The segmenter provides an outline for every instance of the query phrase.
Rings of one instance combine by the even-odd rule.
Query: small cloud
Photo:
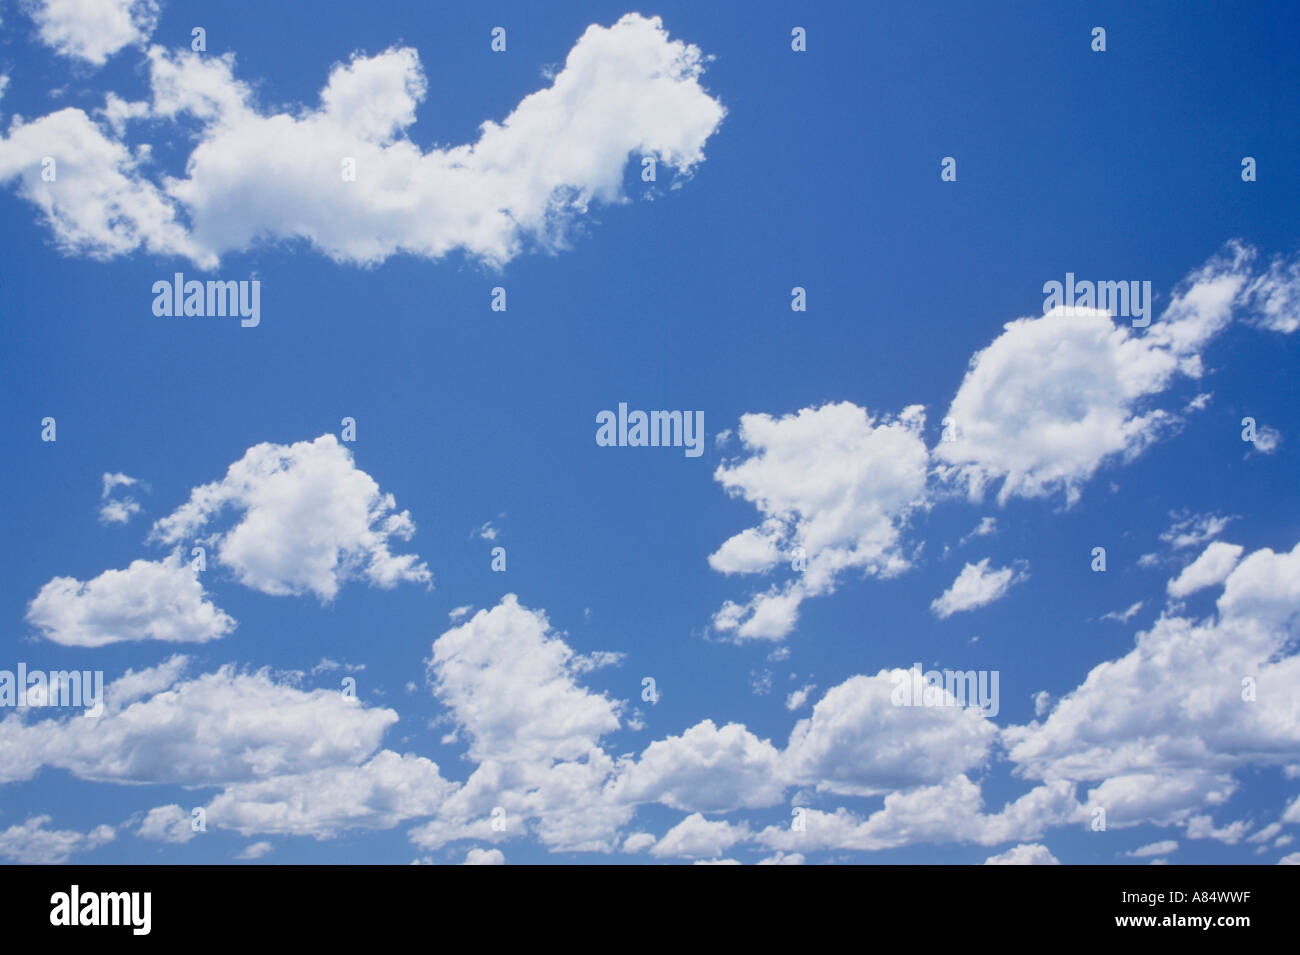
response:
[[[1111,620],[1123,623],[1126,623],[1141,610],[1144,603],[1143,601],[1137,601],[1124,611],[1121,612],[1113,611],[1103,615],[1100,620]],[[1146,556],[1155,556],[1153,555],[1143,555]]]
[[[141,511],[141,507],[135,497],[128,495],[117,496],[116,492],[120,488],[136,488],[148,492],[150,488],[138,479],[120,472],[114,473],[105,472],[102,476],[101,506],[99,512],[99,522],[106,524],[125,524],[136,514]]]
[[[1281,433],[1274,428],[1264,425],[1257,425],[1253,448],[1263,454],[1270,454],[1274,452],[1281,442]]]
[[[1143,846],[1125,853],[1126,856],[1134,858],[1149,858],[1155,856],[1165,856],[1176,851],[1180,844],[1173,840],[1164,840]]]
[[[250,844],[237,854],[235,858],[243,860],[254,860],[262,858],[272,851],[272,844],[268,841],[261,841]]]
[[[806,703],[810,692],[816,688],[814,684],[808,684],[797,690],[790,693],[787,697],[785,704],[787,710],[792,712],[802,708]]]
[[[1023,566],[989,569],[989,557],[976,564],[967,563],[954,582],[942,595],[931,602],[931,609],[940,619],[945,619],[956,613],[976,609],[1001,599],[1013,585],[1028,578]]]
[[[626,657],[624,652],[602,651],[595,651],[590,654],[576,654],[572,659],[571,664],[575,672],[583,673],[610,666],[619,666]]]
[[[959,546],[964,545],[969,541],[976,538],[990,536],[997,532],[997,525],[996,518],[989,516],[985,516],[981,521],[973,530],[959,541]]]
[[[322,660],[312,668],[310,672],[314,676],[322,672],[330,672],[339,670],[343,670],[347,672],[356,672],[365,670],[365,664],[347,664],[338,662],[328,658],[322,658]]]
[[[1233,517],[1209,513],[1201,514],[1191,514],[1186,511],[1171,511],[1169,516],[1175,521],[1168,530],[1160,535],[1160,539],[1176,550],[1191,548],[1206,542],[1221,534]]]

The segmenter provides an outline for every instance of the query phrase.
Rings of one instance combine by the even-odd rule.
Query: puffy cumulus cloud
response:
[[[1236,845],[1251,828],[1252,823],[1244,820],[1239,820],[1220,827],[1215,827],[1211,815],[1204,814],[1192,816],[1188,819],[1186,825],[1186,833],[1188,838],[1199,839],[1210,839],[1229,845]]]
[[[245,585],[271,595],[315,594],[323,601],[332,599],[344,581],[358,579],[388,589],[401,582],[430,583],[432,574],[415,555],[394,555],[389,548],[390,539],[409,540],[416,529],[407,511],[398,512],[392,494],[382,494],[372,477],[355,466],[351,452],[328,433],[313,441],[284,445],[264,443],[252,447],[230,467],[222,480],[194,488],[187,503],[154,525],[152,538],[169,545],[197,538],[216,548],[217,559]],[[238,513],[239,521],[224,531],[208,531],[209,525],[228,509]]]
[[[1059,861],[1045,845],[1035,843],[1017,845],[1003,853],[991,856],[985,860],[984,865],[1060,865]]]
[[[194,829],[192,812],[183,808],[177,804],[170,804],[150,809],[136,829],[136,835],[146,839],[177,844],[187,843],[199,833]]]
[[[654,835],[647,832],[637,832],[627,837],[624,842],[623,847],[623,852],[636,853],[643,851],[651,846],[658,841]]]
[[[519,835],[521,822],[552,849],[610,851],[616,844],[618,829],[633,815],[633,807],[611,798],[606,789],[616,769],[615,761],[599,747],[600,737],[619,728],[619,704],[578,684],[576,677],[583,669],[575,652],[551,628],[545,613],[523,607],[512,593],[490,610],[481,610],[464,623],[445,632],[434,642],[429,666],[434,695],[449,708],[449,717],[468,741],[468,758],[477,764],[466,783],[446,801],[437,818],[411,832],[414,843],[430,849],[458,839],[496,840],[504,835],[492,825],[494,809],[505,814],[507,833]]]
[[[975,609],[997,601],[1007,593],[1012,585],[1027,579],[1027,574],[1021,569],[1011,567],[990,569],[988,557],[975,564],[967,563],[949,588],[931,603],[931,610],[943,620],[955,613]]]
[[[467,852],[463,865],[505,865],[506,861],[503,852],[497,848],[485,849],[476,846]]]
[[[116,835],[114,829],[107,825],[100,825],[87,834],[71,830],[56,830],[45,828],[53,820],[50,815],[31,816],[22,824],[12,826],[0,832],[0,857],[16,863],[41,865],[62,864],[72,855],[93,850],[114,840]]]
[[[1172,825],[1185,823],[1196,809],[1207,806],[1218,806],[1227,802],[1238,786],[1231,775],[1193,769],[1168,769],[1157,772],[1135,772],[1115,774],[1088,791],[1086,801],[1091,810],[1104,809],[1107,827],[1120,828],[1143,824]]]
[[[1018,771],[1032,778],[1098,782],[1087,801],[1107,809],[1108,824],[1183,823],[1199,808],[1221,805],[1237,787],[1232,772],[1246,766],[1286,766],[1300,745],[1300,702],[1290,688],[1300,679],[1300,657],[1293,652],[1300,604],[1300,547],[1279,554],[1265,548],[1244,557],[1226,577],[1214,614],[1201,621],[1166,615],[1137,636],[1135,647],[1121,658],[1098,664],[1077,689],[1063,696],[1046,720],[1005,729],[1002,735]]]
[[[189,786],[232,784],[274,775],[300,774],[337,764],[358,764],[376,749],[386,729],[398,719],[394,710],[365,707],[337,692],[320,689],[307,692],[274,681],[266,670],[242,674],[229,665],[189,680],[176,682],[186,660],[178,656],[162,666],[128,674],[106,686],[104,714],[94,719],[80,715],[31,720],[16,712],[0,722],[0,783],[31,778],[42,767],[65,770],[82,779],[128,783],[172,783]]]
[[[979,708],[959,706],[949,692],[939,688],[946,706],[896,705],[897,691],[912,678],[911,670],[881,670],[876,676],[855,675],[827,692],[814,707],[811,717],[797,721],[783,755],[783,773],[792,782],[832,793],[863,796],[941,782],[984,763],[998,730]]]
[[[15,118],[7,135],[0,136],[0,184],[17,183],[17,194],[38,208],[58,247],[64,252],[104,260],[142,248],[149,252],[203,258],[178,218],[173,202],[154,184],[142,176],[145,154],[134,155],[120,142],[108,136],[80,109],[66,108],[28,122]],[[51,182],[43,177],[48,167],[56,176]],[[47,157],[55,164],[47,167]]]
[[[1234,308],[1243,304],[1251,278],[1252,250],[1235,241],[1178,285],[1164,313],[1142,334],[1115,322],[1106,310],[1058,307],[1041,316],[1007,322],[1001,335],[975,356],[949,408],[950,432],[934,450],[940,476],[966,485],[975,499],[1000,480],[999,499],[1043,497],[1062,490],[1070,503],[1078,499],[1081,485],[1109,460],[1134,458],[1176,422],[1169,412],[1149,406],[1150,400],[1167,389],[1177,375],[1201,376],[1200,350],[1231,320]]]
[[[469,621],[444,633],[433,645],[430,664],[435,695],[448,707],[470,740],[469,754],[477,763],[489,760],[512,761],[572,760],[582,758],[595,747],[600,736],[619,728],[618,704],[579,685],[574,678],[574,652],[551,628],[544,611],[533,611],[521,605],[514,594],[507,594],[494,609],[478,611]]]
[[[662,858],[715,859],[732,846],[749,838],[750,834],[747,826],[737,826],[722,820],[716,821],[707,820],[701,813],[693,813],[671,828],[650,850],[651,855]]]
[[[883,807],[864,819],[843,808],[830,812],[802,808],[803,829],[784,825],[769,826],[754,836],[754,841],[773,849],[804,852],[829,849],[875,851],[924,842],[944,843],[961,842],[989,845],[1040,838],[1046,829],[1084,819],[1070,784],[1058,782],[1036,787],[994,814],[985,814],[979,786],[961,773],[939,784],[890,793],[884,799]]]
[[[389,829],[407,820],[435,814],[453,786],[441,777],[438,766],[426,758],[383,750],[361,765],[336,764],[305,773],[280,775],[229,786],[206,807],[207,823],[245,834],[264,833],[311,836],[318,839],[332,838],[343,831],[362,829]]]
[[[740,724],[731,723],[719,728],[707,719],[681,734],[651,743],[637,760],[624,768],[613,789],[615,797],[637,802],[659,802],[678,810],[711,812],[770,806],[780,802],[786,787],[779,777],[779,752],[766,740],[761,740]]]
[[[757,527],[744,530],[727,541],[708,559],[712,568],[725,573],[767,573],[784,562],[802,558],[807,565],[792,578],[754,595],[743,605],[728,601],[713,618],[714,629],[740,639],[782,639],[794,628],[802,600],[833,591],[838,576],[849,569],[889,577],[910,565],[900,542],[900,526],[910,512],[925,503],[927,452],[921,436],[925,416],[921,406],[909,406],[899,417],[871,416],[865,408],[841,401],[778,418],[756,413],[742,416],[738,433],[748,456],[721,464],[713,475],[729,494],[753,503],[765,520]]]
[[[1167,591],[1171,597],[1181,598],[1203,589],[1222,583],[1235,567],[1244,550],[1243,546],[1217,542],[1212,543],[1190,564],[1183,569],[1177,577],[1168,582]]]
[[[112,55],[128,45],[144,43],[156,27],[159,8],[158,0],[27,0],[25,7],[36,26],[40,41],[61,55],[82,60],[97,66],[102,65]]]
[[[209,601],[194,569],[182,561],[178,551],[159,561],[135,560],[124,570],[109,570],[86,582],[70,577],[56,577],[45,584],[29,604],[25,617],[47,640],[67,646],[98,647],[129,640],[200,643],[222,637],[234,628],[235,621]]]
[[[255,105],[248,85],[234,78],[234,60],[152,47],[148,53],[153,97],[147,108],[110,100],[104,121],[119,128],[134,118],[198,121],[199,129],[182,177],[153,182],[128,161],[125,147],[102,136],[81,111],[70,111],[83,138],[110,156],[89,172],[81,202],[56,199],[62,191],[36,188],[28,173],[22,194],[42,209],[68,248],[104,256],[124,254],[141,245],[190,258],[204,268],[215,267],[222,255],[266,241],[301,240],[338,262],[372,266],[399,252],[437,259],[457,249],[496,267],[519,255],[528,244],[559,249],[593,202],[621,202],[623,174],[629,155],[648,156],[687,175],[704,160],[703,147],[723,119],[725,109],[699,84],[706,59],[698,48],[670,38],[659,19],[629,14],[610,27],[591,25],[577,41],[550,86],[526,96],[502,122],[485,121],[475,143],[424,151],[409,136],[428,88],[416,51],[394,47],[374,56],[357,56],[332,68],[316,106],[266,113]],[[50,154],[45,128],[0,144],[0,179],[15,176]]]

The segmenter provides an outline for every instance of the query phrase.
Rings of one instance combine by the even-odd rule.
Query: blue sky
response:
[[[1293,10],[1194,4],[803,9],[800,5],[570,4],[543,16],[523,3],[415,11],[404,4],[163,6],[84,0],[80,4],[0,5],[0,202],[5,222],[0,282],[10,334],[0,355],[6,445],[1,669],[133,671],[147,687],[98,718],[21,706],[0,715],[0,855],[11,861],[234,862],[834,862],[1274,863],[1295,853],[1300,717],[1294,693],[1300,509],[1296,508],[1297,204]],[[262,283],[258,327],[227,317],[155,317],[152,287],[176,274]],[[705,450],[597,446],[595,414],[618,406],[703,411]],[[998,673],[1000,709],[892,706],[891,672],[912,665]],[[1152,283],[1151,325],[1086,311],[1044,315],[1044,285],[1078,279]],[[195,489],[222,482],[223,509],[175,520]],[[226,478],[245,455],[282,457],[282,471]],[[362,157],[356,183],[332,173],[351,151]],[[114,522],[100,508],[130,499],[139,509]],[[965,425],[960,441],[941,441],[945,416]],[[414,531],[389,535],[383,521],[404,513]],[[641,181],[644,155],[658,157],[656,182]],[[186,569],[201,542],[208,568]]]

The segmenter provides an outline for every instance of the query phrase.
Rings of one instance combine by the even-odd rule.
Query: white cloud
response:
[[[124,523],[141,510],[141,506],[135,498],[129,495],[121,498],[111,497],[119,487],[129,488],[136,486],[145,487],[140,481],[123,473],[104,473],[102,479],[103,485],[99,518],[102,523]]]
[[[216,548],[219,563],[233,570],[240,583],[271,595],[294,595],[312,591],[323,601],[333,599],[343,582],[356,578],[387,589],[401,582],[430,583],[432,574],[415,555],[394,555],[389,548],[390,539],[409,540],[416,529],[407,511],[398,512],[392,494],[382,494],[372,477],[355,466],[351,452],[329,433],[313,441],[284,445],[264,443],[251,447],[239,461],[230,466],[223,480],[194,488],[187,503],[154,525],[152,537],[170,545],[196,538]],[[237,512],[241,520],[226,531],[211,531],[208,526],[228,508]]]
[[[164,665],[128,674],[105,687],[105,713],[96,719],[77,715],[29,720],[15,712],[0,721],[0,782],[29,779],[42,767],[63,769],[84,780],[132,783],[173,783],[187,786],[226,785],[279,775],[299,774],[339,764],[357,765],[376,749],[386,729],[398,720],[392,709],[369,708],[334,691],[319,689],[307,692],[273,681],[267,670],[242,674],[229,665],[184,682],[176,682],[186,660],[175,656]]]
[[[629,853],[638,853],[648,848],[658,841],[654,835],[647,832],[639,832],[628,836],[624,842],[623,847],[623,851]]]
[[[896,705],[893,699],[896,687],[911,676],[908,670],[883,670],[873,677],[857,675],[830,689],[814,707],[811,717],[796,722],[783,757],[786,777],[794,783],[845,795],[870,795],[942,781],[984,763],[998,730],[978,707]],[[944,691],[945,702],[954,699]]]
[[[177,844],[187,843],[199,833],[193,828],[193,814],[177,804],[170,804],[150,809],[135,832],[141,838]]]
[[[137,501],[128,498],[124,500],[112,500],[104,502],[101,506],[99,514],[100,521],[107,524],[118,523],[127,523],[131,517],[140,512],[141,507]]]
[[[1211,815],[1197,815],[1189,818],[1186,823],[1186,833],[1188,838],[1199,839],[1210,839],[1230,845],[1236,845],[1251,827],[1251,823],[1243,820],[1239,820],[1222,827],[1215,828]]]
[[[981,537],[990,536],[997,532],[997,522],[995,517],[989,516],[985,516],[980,522],[971,532],[960,539],[959,546],[964,545],[973,539]]]
[[[1176,851],[1179,847],[1179,842],[1172,840],[1164,840],[1142,846],[1126,853],[1125,856],[1136,858],[1147,858],[1157,856],[1166,856]]]
[[[510,593],[492,610],[481,610],[464,623],[445,632],[434,642],[430,668],[434,694],[450,711],[450,717],[468,741],[468,758],[477,764],[466,783],[444,804],[437,818],[415,829],[410,836],[417,845],[431,849],[456,839],[493,839],[503,836],[490,826],[492,810],[504,810],[510,834],[526,824],[548,846],[575,851],[608,851],[616,845],[618,828],[632,816],[632,807],[614,800],[603,790],[615,771],[615,762],[599,746],[600,737],[619,728],[620,704],[577,684],[577,655],[551,627],[544,612],[525,608]]]
[[[151,117],[175,123],[185,114],[201,123],[182,177],[149,181],[121,143],[105,138],[79,109],[41,118],[0,140],[0,180],[23,176],[21,195],[40,206],[64,248],[104,257],[123,254],[140,246],[189,258],[204,268],[214,268],[222,255],[268,241],[301,240],[338,262],[373,266],[400,252],[436,260],[456,250],[498,267],[533,245],[559,249],[593,203],[623,202],[622,180],[629,156],[649,156],[686,176],[704,160],[703,147],[726,112],[699,84],[705,58],[698,48],[669,38],[660,20],[629,13],[611,27],[591,26],[579,38],[550,86],[524,97],[505,120],[484,122],[475,143],[424,151],[409,137],[428,87],[415,50],[396,47],[333,67],[315,107],[293,107],[281,113],[259,111],[247,84],[235,79],[233,58],[150,48]],[[39,181],[40,158],[48,154],[70,163],[88,149],[96,162],[82,164],[70,190]],[[125,122],[133,111],[110,106],[107,121]],[[354,160],[355,179],[344,180],[343,158]]]
[[[134,155],[120,142],[110,138],[80,109],[66,108],[28,122],[14,122],[6,136],[0,136],[0,183],[18,180],[18,195],[37,206],[61,251],[103,260],[142,248],[154,254],[200,255],[188,236],[170,199],[155,185],[141,176],[142,156]],[[55,181],[43,179],[45,157],[54,160]]]
[[[719,728],[707,719],[681,734],[651,743],[636,762],[627,765],[612,789],[615,797],[636,802],[657,801],[679,810],[712,812],[774,805],[781,800],[785,785],[779,777],[779,753],[768,741],[757,738],[742,725],[733,723]]]
[[[361,765],[337,764],[297,775],[280,775],[229,786],[206,807],[208,823],[247,834],[270,833],[330,838],[350,829],[389,829],[406,820],[433,815],[454,787],[439,774],[439,767],[429,759],[383,750]]]
[[[1142,824],[1171,825],[1184,823],[1198,807],[1223,805],[1236,790],[1237,785],[1229,773],[1219,773],[1192,768],[1157,768],[1155,772],[1117,771],[1087,792],[1088,807],[1105,809],[1107,826],[1118,828]]]
[[[756,835],[755,840],[769,848],[803,852],[825,849],[875,851],[924,842],[971,842],[983,845],[1038,839],[1047,828],[1084,819],[1069,785],[1060,782],[1037,787],[993,814],[985,814],[979,786],[960,773],[936,785],[886,794],[883,808],[863,819],[842,808],[832,812],[804,809],[805,829],[797,832],[787,824],[770,826]]]
[[[49,814],[29,817],[24,823],[12,826],[0,832],[0,857],[21,864],[53,865],[65,863],[70,856],[95,849],[114,840],[115,832],[110,826],[100,825],[88,833],[65,830],[53,830],[45,828],[53,819]]]
[[[1300,681],[1300,657],[1291,652],[1300,606],[1300,547],[1286,554],[1262,549],[1243,558],[1225,579],[1215,615],[1200,621],[1165,615],[1137,636],[1135,647],[1123,657],[1096,665],[1079,687],[1062,697],[1046,720],[1003,730],[1009,754],[1022,773],[1033,778],[1100,781],[1089,795],[1089,804],[1106,807],[1109,825],[1154,821],[1161,824],[1184,822],[1199,808],[1221,805],[1237,787],[1231,772],[1245,766],[1285,766],[1300,746],[1300,702],[1290,688]]]
[[[109,570],[86,582],[70,577],[57,577],[47,582],[29,604],[25,618],[47,639],[66,646],[97,647],[130,640],[158,640],[168,642],[204,642],[222,637],[233,629],[236,622],[207,599],[197,573],[174,552],[162,561],[135,560],[124,570]]]
[[[1255,320],[1262,327],[1285,334],[1293,333],[1300,328],[1300,257],[1285,258],[1278,256],[1271,261],[1268,268],[1255,279],[1248,290]]]
[[[1202,589],[1222,583],[1235,567],[1244,550],[1242,546],[1217,541],[1211,543],[1194,561],[1183,569],[1178,576],[1168,582],[1167,589],[1171,597],[1182,598]]]
[[[583,758],[595,745],[600,736],[619,728],[618,707],[613,701],[580,687],[573,678],[573,651],[551,631],[545,613],[521,607],[515,594],[507,594],[493,610],[481,610],[465,623],[446,632],[434,642],[431,663],[435,695],[450,708],[470,739],[470,756],[475,760],[563,760]]]
[[[748,827],[736,826],[724,821],[710,821],[698,812],[688,816],[668,831],[650,850],[650,854],[657,857],[701,859],[716,859],[728,848],[749,838]]]
[[[985,860],[984,865],[1060,865],[1059,861],[1046,846],[1036,843],[1018,845],[1003,853],[991,856]]]
[[[105,472],[102,476],[102,490],[101,497],[106,498],[118,487],[131,487],[140,483],[138,479],[120,472],[113,473]]]
[[[920,406],[909,407],[897,418],[871,416],[865,409],[844,401],[774,419],[766,414],[745,414],[738,430],[749,457],[720,465],[713,476],[731,494],[752,502],[764,518],[762,524],[731,537],[709,558],[711,566],[726,573],[754,573],[772,571],[785,554],[803,554],[807,567],[784,582],[754,595],[743,605],[728,601],[714,617],[713,627],[736,638],[780,640],[796,626],[799,605],[805,598],[833,592],[838,575],[851,569],[883,576],[895,575],[910,566],[899,539],[901,523],[912,510],[925,504],[927,453],[921,437],[925,415]]]
[[[1272,454],[1281,443],[1282,435],[1278,430],[1263,424],[1256,424],[1255,437],[1251,444],[1254,449],[1264,454]]]
[[[1296,796],[1287,806],[1281,818],[1281,822],[1292,824],[1300,824],[1300,796]]]
[[[1123,623],[1126,623],[1140,611],[1145,602],[1139,600],[1132,604],[1125,610],[1121,612],[1112,611],[1105,614],[1100,618],[1103,620],[1112,620]]]
[[[247,846],[238,853],[235,858],[242,860],[255,860],[263,857],[272,851],[272,844],[268,841],[258,841]]]
[[[1171,512],[1170,516],[1174,522],[1169,529],[1160,535],[1160,539],[1176,550],[1180,550],[1200,545],[1220,535],[1233,518],[1214,514],[1188,514],[1184,512]]]
[[[965,484],[975,499],[1000,480],[999,502],[1015,497],[1037,498],[1062,490],[1070,504],[1079,497],[1081,485],[1109,460],[1133,458],[1175,422],[1171,413],[1147,406],[1150,399],[1167,389],[1176,375],[1201,377],[1200,350],[1226,323],[1250,279],[1251,250],[1231,242],[1226,249],[1181,283],[1165,311],[1143,335],[1115,322],[1106,310],[1058,307],[1040,317],[1019,319],[1006,324],[1001,335],[971,359],[970,367],[948,410],[952,436],[933,449],[942,477]]]
[[[808,684],[799,689],[788,694],[785,705],[787,710],[792,711],[796,711],[802,708],[806,703],[810,693],[815,689],[815,685]]]
[[[985,558],[976,564],[967,563],[949,588],[931,603],[931,609],[940,619],[945,619],[958,612],[973,610],[1001,599],[1013,585],[1027,579],[1027,575],[1023,570],[1010,567],[989,569],[989,558]]]
[[[156,27],[159,6],[156,0],[33,0],[26,6],[37,27],[40,40],[63,56],[82,59],[97,66],[103,64],[110,56],[128,45],[144,43]]]
[[[1247,838],[1246,841],[1250,843],[1261,843],[1268,842],[1281,833],[1283,827],[1281,822],[1275,822],[1267,825]]]
[[[484,849],[476,847],[469,850],[462,865],[506,865],[505,857],[500,849]]]

